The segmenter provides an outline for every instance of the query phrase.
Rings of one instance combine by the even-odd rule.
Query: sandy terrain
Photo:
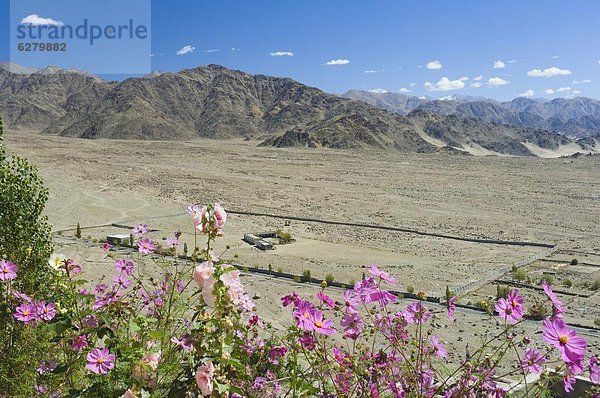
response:
[[[83,227],[117,222],[131,225],[141,222],[160,230],[151,235],[159,241],[179,229],[191,249],[194,240],[191,220],[182,211],[188,204],[221,201],[227,209],[403,227],[461,236],[531,241],[558,244],[561,249],[593,257],[600,253],[600,159],[587,157],[575,159],[541,159],[404,154],[326,150],[257,148],[254,142],[205,140],[190,142],[149,142],[71,139],[23,132],[9,132],[6,137],[7,148],[36,162],[50,190],[47,212],[56,231],[73,228],[79,221]],[[308,268],[314,277],[323,278],[330,272],[338,281],[358,280],[368,264],[375,261],[398,277],[401,291],[410,285],[429,294],[441,294],[447,285],[454,288],[475,280],[488,271],[511,264],[543,250],[539,248],[472,243],[404,233],[294,221],[287,227],[281,219],[230,214],[224,237],[219,243],[219,248],[231,247],[225,256],[250,267],[272,268],[300,274]],[[292,289],[314,293],[313,287],[248,275],[249,290],[260,293],[263,314],[277,322],[287,317],[278,306],[278,297]],[[56,239],[61,251],[74,253],[95,277],[110,271],[111,267],[97,246]],[[278,229],[289,231],[296,241],[267,252],[258,251],[241,240],[244,233]],[[597,293],[584,301],[585,311],[572,311],[569,316],[576,322],[581,315],[590,326],[600,307]],[[110,232],[129,233],[113,227],[84,229],[83,235],[102,240]],[[480,323],[481,315],[465,314],[473,325],[482,326],[475,334],[496,328],[495,320]],[[495,286],[488,285],[464,300],[473,300],[495,292]]]

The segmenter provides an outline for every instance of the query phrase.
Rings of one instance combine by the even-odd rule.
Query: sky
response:
[[[153,0],[151,6],[151,37],[150,54],[134,55],[141,64],[148,62],[152,70],[175,71],[210,64],[218,64],[250,73],[289,77],[328,92],[339,93],[352,89],[385,91],[438,98],[456,95],[482,96],[505,100],[520,96],[550,99],[560,97],[586,96],[600,99],[600,1],[590,0],[465,1],[395,0],[362,1],[356,0],[251,1]],[[10,26],[33,14],[45,19],[74,24],[73,6],[67,8],[65,0],[13,0],[13,16],[7,0],[2,0],[0,12],[0,60],[16,59]],[[124,55],[63,59],[56,57],[50,60],[59,66],[79,68],[102,73],[102,67],[111,69],[108,78],[122,78],[131,75],[128,67],[135,63],[131,56],[142,47],[134,46]],[[90,4],[87,17],[108,20],[126,12],[117,7],[108,6],[92,9]],[[31,66],[46,66],[44,57],[27,59]],[[31,3],[31,8],[15,9],[17,4]],[[81,5],[94,3],[78,0]]]

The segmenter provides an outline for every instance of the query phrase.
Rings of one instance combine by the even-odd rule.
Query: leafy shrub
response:
[[[305,282],[309,282],[311,279],[311,274],[310,270],[304,270],[302,274],[302,280]]]
[[[275,233],[279,240],[279,243],[282,244],[287,244],[292,242],[293,240],[291,233],[285,232],[281,230],[277,230],[276,233]]]
[[[554,283],[554,279],[552,275],[543,275],[540,280],[540,284],[541,282],[545,282],[551,285]]]
[[[335,280],[334,274],[328,273],[325,278],[325,282],[326,281],[328,285],[331,285]]]
[[[510,290],[508,286],[504,286],[498,285],[496,287],[496,299],[498,300],[501,298],[505,298],[508,296],[509,290]]]
[[[518,269],[512,273],[513,278],[519,281],[523,282],[527,281],[528,277],[526,272],[525,271],[521,269]]]
[[[573,281],[569,279],[565,279],[564,281],[563,279],[563,285],[568,288],[571,288],[573,285]]]
[[[579,264],[578,259],[574,258],[573,258],[570,263],[570,265],[577,265]]]
[[[297,275],[294,275],[293,277],[293,281],[297,283],[301,283],[302,281],[302,280],[301,276]]]
[[[600,289],[600,278],[594,281],[590,287],[591,290],[596,291]]]
[[[415,293],[415,289],[413,285],[407,285],[406,287],[406,291],[411,294],[414,294]]]
[[[279,267],[278,269],[277,267],[277,272],[279,273],[283,273],[283,268]]]
[[[82,236],[80,223],[78,222],[76,227],[76,231],[75,236],[76,238],[81,239],[81,235]]]
[[[600,327],[600,318],[598,318],[594,320],[594,325]]]

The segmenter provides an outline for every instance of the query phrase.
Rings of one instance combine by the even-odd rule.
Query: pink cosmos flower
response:
[[[273,364],[278,364],[280,358],[284,357],[288,350],[286,347],[282,346],[278,346],[271,348],[271,349],[268,354],[269,361]]]
[[[14,262],[4,260],[0,260],[0,280],[8,281],[9,280],[13,280],[16,278],[18,270],[17,266],[13,263]]]
[[[569,393],[573,391],[574,391],[574,386],[576,382],[576,378],[572,375],[567,373],[566,375],[565,373],[563,380],[564,388],[565,392]]]
[[[344,336],[351,339],[356,340],[362,331],[363,329],[363,321],[361,317],[356,313],[351,313],[349,312],[344,315],[340,323],[344,330]]]
[[[397,279],[394,277],[390,276],[390,274],[386,272],[379,270],[379,269],[376,264],[372,264],[369,270],[369,274],[373,276],[374,277],[379,278],[391,285],[395,286],[397,283]]]
[[[57,360],[52,359],[54,360],[45,361],[41,362],[36,370],[40,374],[45,374],[49,372],[51,372],[56,368],[58,364]]]
[[[379,289],[371,293],[370,297],[370,301],[373,302],[377,302],[379,303],[381,307],[386,307],[389,303],[397,301],[396,300],[396,296],[386,290],[379,290]]]
[[[446,358],[448,357],[448,353],[443,343],[440,342],[438,336],[433,336],[429,337],[429,342],[431,346],[431,349],[435,356],[439,358]]]
[[[543,338],[546,343],[554,345],[559,351],[563,360],[568,363],[580,364],[583,358],[587,344],[587,342],[582,338],[576,335],[576,332],[568,328],[565,322],[559,318],[555,319],[547,319],[543,321],[544,330],[543,333]]]
[[[281,297],[281,299],[283,307],[286,307],[290,305],[290,304],[294,304],[296,307],[299,301],[299,297],[297,293],[292,293]]]
[[[111,354],[107,348],[95,348],[86,356],[87,362],[85,368],[96,374],[107,374],[110,370],[114,368],[115,355]]]
[[[360,303],[360,297],[352,290],[345,290],[343,296],[344,296],[344,300],[345,312],[348,313],[357,313],[358,311],[356,307],[361,304]]]
[[[542,365],[547,360],[540,354],[540,350],[535,348],[527,348],[524,356],[521,362],[521,368],[529,372],[537,374],[541,373],[542,369],[540,365]]]
[[[128,287],[132,285],[132,281],[125,276],[121,274],[122,275],[116,275],[113,277],[113,281],[118,288],[122,290],[124,290],[128,288]]]
[[[108,242],[104,242],[102,245],[103,250],[107,252],[110,251],[110,250],[113,246],[109,243]]]
[[[133,227],[132,232],[135,237],[141,237],[149,232],[148,226],[144,224],[140,224]]]
[[[132,275],[134,270],[134,264],[132,260],[126,259],[118,259],[115,263],[114,268],[121,273],[124,273],[128,275]]]
[[[146,237],[143,237],[138,243],[138,249],[140,253],[146,254],[150,254],[154,252],[157,248],[157,247],[154,241]]]
[[[417,324],[426,322],[430,318],[431,314],[426,306],[419,301],[413,303],[408,306],[406,311],[404,315],[406,320],[410,323]]]
[[[196,382],[203,396],[208,396],[212,395],[214,387],[213,383],[215,367],[210,359],[207,363],[197,368],[196,377],[195,375]]]
[[[524,311],[522,311],[524,300],[523,296],[518,294],[518,289],[514,289],[516,290],[510,290],[507,296],[506,300],[510,305],[513,309],[513,311],[517,311],[518,310],[522,312]]]
[[[312,303],[303,300],[299,300],[293,313],[295,319],[299,328],[306,331],[313,331],[315,328],[313,320],[311,315],[316,309]]]
[[[192,348],[191,342],[189,338],[185,336],[184,336],[180,339],[179,339],[175,337],[171,338],[171,342],[175,343],[178,346],[186,352],[191,352]]]
[[[358,295],[362,302],[367,303],[372,303],[371,294],[377,292],[378,288],[377,284],[373,278],[365,278],[365,279],[355,283],[354,290],[357,295]]]
[[[45,300],[41,302],[37,303],[36,308],[38,318],[43,320],[48,321],[52,320],[55,316],[56,315],[56,311],[55,304],[51,302],[52,303],[46,304]]]
[[[596,356],[591,356],[589,360],[590,381],[595,384],[599,384],[600,383],[599,370],[597,358]]]
[[[455,304],[457,300],[456,296],[451,296],[448,302],[448,309],[447,307],[448,315],[450,321],[454,321],[454,314],[456,306]]]
[[[313,324],[314,331],[317,333],[327,335],[329,336],[334,334],[336,331],[333,327],[333,321],[329,319],[324,319],[322,311],[315,309],[310,315],[310,320]]]
[[[172,249],[177,248],[179,245],[180,247],[180,242],[178,238],[174,237],[171,237],[167,239],[167,246]]]
[[[557,318],[561,318],[564,311],[564,306],[563,304],[552,290],[549,284],[543,280],[542,285],[544,291],[550,300],[553,306],[553,317]]]
[[[30,303],[24,303],[17,307],[13,316],[19,321],[26,323],[24,324],[29,324],[37,319],[37,310],[35,305]]]
[[[87,336],[85,335],[79,335],[74,338],[72,342],[72,349],[78,351],[79,351],[88,347]]]
[[[523,316],[523,312],[522,307],[519,306],[515,308],[511,302],[504,298],[498,300],[495,308],[501,318],[513,324],[518,322]]]
[[[332,309],[335,307],[335,303],[334,302],[331,298],[321,291],[320,290],[317,294],[317,298],[323,302],[326,306]]]

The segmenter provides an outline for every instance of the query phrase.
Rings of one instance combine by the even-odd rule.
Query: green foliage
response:
[[[504,286],[498,285],[496,287],[496,300],[498,300],[501,298],[505,298],[508,296],[509,290],[510,290],[508,286]]]
[[[1,116],[0,117],[0,163],[5,161],[6,157],[6,152],[3,140],[4,140],[3,135],[3,124]]]
[[[331,285],[335,280],[334,274],[328,273],[325,278],[325,282],[326,281],[328,285]]]
[[[600,327],[600,318],[598,318],[594,320],[594,325]]]
[[[279,243],[282,244],[287,244],[292,242],[293,240],[291,233],[282,231],[278,229],[275,233],[279,239]]]
[[[407,285],[406,287],[406,291],[411,294],[414,294],[415,293],[415,289],[413,285]]]
[[[277,272],[279,273],[283,273],[283,268],[279,267],[278,269],[277,267]]]
[[[186,255],[187,257],[188,253],[188,247],[187,242],[184,242],[183,252],[185,256]]]
[[[523,282],[527,281],[528,277],[527,273],[524,270],[520,269],[516,269],[512,274],[513,278],[519,281]]]
[[[547,283],[551,285],[554,284],[554,278],[550,275],[543,275],[540,280],[540,283],[545,281]]]
[[[579,264],[578,259],[574,258],[573,258],[570,263],[572,265],[577,265]]]
[[[591,290],[595,291],[600,289],[600,278],[594,281],[590,287]]]
[[[302,280],[305,282],[309,282],[311,278],[311,274],[310,270],[304,270],[302,274]]]
[[[565,279],[563,282],[563,285],[568,288],[571,288],[573,285],[573,281],[569,279]]]
[[[298,283],[302,282],[302,278],[300,276],[296,275],[293,276],[293,281],[297,283]]]
[[[535,301],[532,305],[528,307],[527,312],[528,317],[532,319],[539,320],[543,319],[549,315],[549,310],[545,303],[540,301]]]
[[[76,238],[81,239],[82,234],[81,233],[81,227],[79,221],[77,224],[76,231],[76,235],[75,233]]]

